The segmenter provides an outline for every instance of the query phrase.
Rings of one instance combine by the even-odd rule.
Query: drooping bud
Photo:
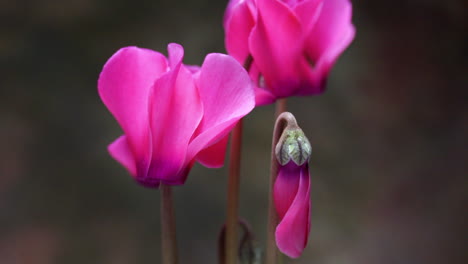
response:
[[[273,199],[278,219],[278,223],[275,230],[275,238],[276,244],[279,250],[286,255],[292,258],[298,258],[306,247],[310,231],[310,184],[309,159],[312,150],[309,141],[297,124],[295,117],[290,112],[284,112],[278,116],[275,126],[274,139],[273,138],[275,157],[272,156],[272,160],[277,167],[277,170],[272,170],[276,175],[273,187]]]
[[[279,163],[284,166],[291,160],[299,166],[302,165],[309,160],[312,150],[311,146],[309,141],[302,130],[298,126],[289,127],[287,126],[284,130],[275,148],[276,157]]]

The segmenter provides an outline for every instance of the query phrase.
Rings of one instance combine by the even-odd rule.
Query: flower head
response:
[[[290,126],[288,125],[284,131],[276,147],[276,155],[279,165],[278,174],[273,187],[273,197],[276,209],[279,219],[279,223],[276,229],[275,236],[277,245],[281,252],[293,258],[299,257],[307,244],[310,228],[310,179],[308,163],[311,152],[311,147],[308,140],[300,128],[296,125]]]
[[[208,54],[201,68],[185,66],[182,62],[183,56],[183,47],[177,44],[169,44],[168,48],[169,54],[168,59],[160,53],[151,50],[134,47],[121,48],[106,63],[99,77],[98,88],[100,97],[122,128],[124,134],[111,144],[108,149],[112,157],[125,166],[138,182],[149,187],[157,187],[161,183],[169,185],[179,185],[184,183],[189,172],[195,161],[199,162],[208,167],[219,167],[223,165],[227,140],[227,136],[238,120],[250,112],[254,106],[254,94],[249,76],[240,64],[231,57],[221,54]]]
[[[241,63],[251,56],[253,60],[249,73],[256,84],[256,97],[257,105],[272,103],[278,98],[317,94],[323,92],[329,71],[338,57],[350,43],[354,37],[355,30],[351,22],[352,8],[349,0],[231,0],[226,10],[224,21],[226,50]]]

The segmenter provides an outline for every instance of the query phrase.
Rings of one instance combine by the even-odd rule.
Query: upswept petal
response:
[[[292,175],[288,175],[288,173],[280,173],[278,177],[298,177],[299,179],[296,193],[294,199],[284,215],[276,229],[275,235],[277,245],[280,251],[292,258],[296,258],[300,256],[307,244],[310,230],[310,177],[307,163],[300,167],[300,174]]]
[[[269,90],[264,87],[264,79],[262,75],[261,77],[260,71],[254,61],[250,66],[249,72],[248,72],[250,76],[253,83],[255,95],[256,106],[264,105],[273,103],[276,99],[275,95]]]
[[[113,142],[108,146],[108,150],[111,156],[120,163],[129,171],[131,175],[135,175],[137,174],[137,170],[136,166],[135,159],[129,145],[127,140],[127,136],[123,135],[122,135]]]
[[[196,82],[204,108],[204,114],[196,135],[190,144],[187,159],[189,160],[195,157],[200,151],[209,147],[218,142],[225,137],[234,126],[238,120],[250,112],[255,107],[255,97],[251,81],[246,71],[236,60],[229,56],[222,54],[209,54],[206,58],[202,66],[200,73],[196,78]],[[207,164],[212,163],[204,159]]]
[[[255,87],[255,96],[256,104],[257,106],[269,104],[273,103],[276,99],[274,95],[266,89]]]
[[[329,72],[337,58],[351,42],[354,37],[354,27],[351,23],[352,6],[348,0],[328,0],[320,2],[316,9],[320,12],[315,12],[313,24],[308,24],[310,25],[305,33],[306,38],[304,55],[307,60],[301,60],[300,74],[306,76],[308,85],[304,85],[297,91],[296,95],[309,95],[321,93],[325,88],[327,79]],[[297,9],[298,16],[301,17],[301,12],[306,15],[306,9],[314,8],[306,1],[299,3]]]
[[[326,0],[310,0],[306,1],[303,1],[296,4],[293,9],[300,22],[302,27],[302,31],[304,36],[308,36],[310,31],[312,30],[320,15],[323,4]]]
[[[279,219],[282,219],[290,207],[296,197],[298,189],[300,179],[301,167],[297,165],[292,161],[284,166],[280,166],[277,177],[274,184],[274,191],[273,195],[275,207],[278,214]]]
[[[229,134],[223,138],[216,143],[211,146],[204,149],[197,154],[196,157],[197,162],[198,162],[204,166],[210,168],[219,168],[223,166],[224,164],[225,156],[227,145],[229,138]]]
[[[249,45],[254,61],[264,78],[267,88],[278,97],[284,97],[292,95],[301,83],[301,76],[297,75],[299,61],[302,56],[301,26],[299,20],[289,7],[284,3],[277,0],[257,0],[258,12],[257,23],[253,30],[249,39]]]
[[[123,135],[117,139],[112,143],[108,146],[108,150],[111,156],[120,163],[127,169],[137,182],[146,187],[155,188],[159,187],[160,183],[159,179],[147,179],[144,177],[140,176],[137,172],[136,162],[132,152],[131,151],[130,146],[127,140],[127,136]]]
[[[288,5],[288,6],[293,7],[300,1],[298,0],[281,0]]]
[[[236,11],[241,5],[246,6],[249,10],[254,20],[256,20],[257,12],[257,8],[256,6],[257,0],[230,0],[226,8],[223,19],[223,25],[226,29],[227,24],[229,21],[233,16],[233,15]]]
[[[197,65],[184,65],[192,74],[196,74],[200,71],[201,67]]]
[[[183,48],[179,45],[171,43],[168,47],[171,69],[156,81],[150,94],[150,103],[149,107],[150,119],[150,125],[152,133],[152,146],[154,150],[152,157],[150,169],[148,173],[148,178],[153,179],[159,179],[163,183],[174,185],[177,184],[182,184],[186,177],[184,169],[190,161],[186,159],[187,147],[195,131],[199,124],[203,114],[203,107],[191,73],[182,63],[183,53]]]
[[[225,14],[225,20],[224,25],[226,33],[225,36],[225,45],[228,52],[232,56],[242,63],[246,60],[249,54],[248,39],[253,28],[255,24],[255,16],[252,12],[252,10],[249,6],[249,1],[231,1],[229,4]]]
[[[127,47],[119,50],[110,58],[104,66],[98,81],[98,89],[101,99],[119,123],[127,137],[127,141],[136,161],[137,173],[140,177],[146,175],[151,157],[150,139],[148,121],[148,97],[150,89],[156,79],[167,70],[167,62],[165,58],[162,54],[150,50],[133,47]]]
[[[170,69],[175,69],[181,65],[184,55],[184,51],[183,47],[179,44],[175,43],[172,43],[168,44],[168,57],[169,65]]]
[[[225,11],[223,19],[223,25],[225,28],[228,21],[232,16],[232,14],[234,11],[238,6],[240,4],[246,0],[229,0],[228,4]]]
[[[317,70],[327,73],[336,59],[352,41],[355,33],[355,29],[351,22],[352,12],[352,8],[351,3],[347,0],[328,0],[323,2],[323,6],[321,10],[320,15],[312,30],[308,36],[308,40],[306,44],[306,51],[308,56],[317,63],[317,68],[325,68]]]

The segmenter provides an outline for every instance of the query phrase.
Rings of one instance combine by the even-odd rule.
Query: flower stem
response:
[[[278,218],[276,210],[274,205],[273,194],[273,190],[278,171],[278,164],[277,159],[275,153],[275,148],[280,138],[283,131],[286,126],[291,121],[291,114],[286,112],[286,99],[279,99],[276,104],[275,111],[275,117],[276,121],[273,134],[271,153],[270,181],[270,192],[269,196],[268,217],[267,235],[266,256],[266,263],[271,264],[277,264],[278,257],[279,253],[276,246],[275,235],[276,227],[278,223]]]
[[[287,104],[287,99],[285,98],[281,98],[283,99],[278,99],[275,105],[275,121],[281,113],[286,112]]]
[[[230,162],[228,184],[227,209],[226,232],[225,252],[226,254],[226,264],[237,264],[238,254],[238,236],[237,232],[238,226],[238,206],[239,194],[240,172],[241,151],[242,133],[242,120],[240,120],[235,127],[232,133],[230,152]]]
[[[162,243],[162,264],[177,264],[178,260],[177,250],[176,231],[176,226],[174,212],[173,200],[172,195],[172,191],[171,187],[167,185],[161,184],[160,188],[161,194],[161,221]]]
[[[238,256],[238,236],[237,231],[239,218],[238,213],[240,174],[241,148],[242,140],[242,119],[240,119],[233,130],[231,134],[230,159],[228,185],[226,230],[225,245],[225,262],[222,264],[237,264]],[[248,73],[253,62],[253,57],[249,54],[243,65],[244,68]]]

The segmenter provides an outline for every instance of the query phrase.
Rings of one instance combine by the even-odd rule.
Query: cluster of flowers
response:
[[[125,47],[116,52],[105,64],[99,78],[98,89],[101,99],[120,125],[124,134],[111,144],[108,149],[112,157],[124,166],[137,181],[147,187],[157,187],[161,184],[170,185],[182,185],[195,161],[209,168],[223,166],[229,133],[239,120],[246,115],[256,106],[272,103],[279,98],[319,94],[324,90],[327,76],[336,59],[351,42],[355,32],[351,20],[352,9],[349,0],[231,0],[226,10],[224,21],[226,49],[229,55],[215,53],[207,55],[201,67],[183,65],[184,48],[177,44],[168,44],[168,58],[158,52],[136,47]],[[292,257],[299,257],[307,242],[310,223],[310,181],[307,163],[291,161],[280,165],[279,176],[274,188],[275,201],[280,221],[277,231],[277,244],[281,251]],[[248,61],[249,68],[241,65]]]

